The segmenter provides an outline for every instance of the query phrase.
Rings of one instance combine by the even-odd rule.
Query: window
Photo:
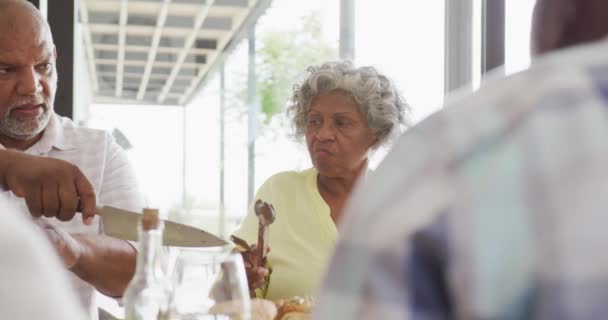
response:
[[[531,21],[535,0],[520,0],[516,1],[506,1],[505,8],[505,71],[509,74],[526,69],[530,63],[530,41]]]
[[[173,208],[171,218],[178,221],[182,221],[197,226],[202,227],[206,230],[219,234],[219,225],[217,217],[218,211],[219,187],[219,138],[220,134],[219,111],[220,106],[219,97],[219,77],[215,74],[207,83],[203,91],[196,95],[186,109],[185,127],[186,131],[186,146],[185,155],[186,159],[185,184],[185,194],[183,198],[183,202]]]
[[[408,0],[396,1],[388,0],[356,1],[355,34],[355,60],[358,65],[371,65],[376,67],[383,73],[393,79],[412,109],[412,121],[417,122],[440,108],[443,102],[444,90],[444,1],[430,1]]]
[[[129,141],[132,146],[128,153],[138,178],[139,185],[147,197],[147,205],[161,209],[164,214],[172,207],[181,202],[182,197],[183,133],[182,118],[182,108],[169,106],[106,105],[92,105],[90,127],[103,129],[111,132],[115,129],[119,129]],[[164,164],[159,169],[159,163]]]
[[[248,187],[247,183],[248,179],[248,106],[246,102],[248,61],[248,44],[245,39],[238,45],[225,64],[226,107],[225,116],[225,160],[224,164],[225,180],[225,198],[226,230],[230,233],[245,215],[247,211],[248,201],[247,197]]]

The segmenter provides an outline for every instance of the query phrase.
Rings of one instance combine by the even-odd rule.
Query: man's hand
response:
[[[61,259],[65,267],[69,269],[76,265],[81,257],[83,248],[76,239],[66,232],[41,219],[37,219],[35,222],[44,232],[47,237]]]
[[[12,191],[16,196],[25,198],[30,214],[35,217],[39,217],[43,215],[47,217],[55,217],[63,221],[69,221],[75,216],[80,200],[84,224],[91,225],[95,213],[96,199],[94,188],[78,167],[68,162],[57,159],[32,156],[21,152],[0,150],[0,182],[4,188]]]

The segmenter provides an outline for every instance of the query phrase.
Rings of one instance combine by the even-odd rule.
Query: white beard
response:
[[[45,129],[50,119],[52,112],[46,105],[42,114],[33,120],[21,120],[10,117],[10,110],[3,119],[0,119],[0,133],[11,138],[19,140],[25,140],[33,138]]]

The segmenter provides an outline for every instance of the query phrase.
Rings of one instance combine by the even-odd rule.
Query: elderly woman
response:
[[[336,226],[342,218],[342,211],[358,177],[364,175],[368,169],[368,156],[371,151],[391,140],[399,133],[401,125],[405,123],[406,105],[389,79],[371,67],[355,68],[348,62],[335,62],[309,68],[310,76],[299,86],[295,86],[289,111],[292,116],[297,138],[305,138],[309,153],[314,167],[300,172],[291,171],[279,173],[269,178],[259,189],[253,202],[259,199],[273,205],[277,215],[269,230],[269,243],[272,250],[268,252],[267,266],[255,266],[252,252],[244,254],[249,287],[256,290],[256,296],[274,300],[299,296],[309,296],[314,293],[321,278],[329,255],[332,251],[338,235]],[[257,243],[258,223],[252,204],[248,214],[236,235],[250,243]]]

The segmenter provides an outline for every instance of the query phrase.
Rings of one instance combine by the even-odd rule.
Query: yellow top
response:
[[[330,216],[330,209],[319,193],[316,182],[317,174],[316,169],[312,168],[301,172],[292,171],[279,173],[269,178],[260,188],[250,206],[248,214],[240,228],[235,235],[252,244],[257,243],[258,220],[253,209],[253,203],[259,199],[272,204],[276,212],[276,220],[269,228],[269,242],[271,249],[268,258],[268,265],[272,269],[268,286],[261,297],[272,300],[290,298],[297,296],[311,296],[315,293],[324,273],[330,255],[333,250],[338,235],[336,226]]]

